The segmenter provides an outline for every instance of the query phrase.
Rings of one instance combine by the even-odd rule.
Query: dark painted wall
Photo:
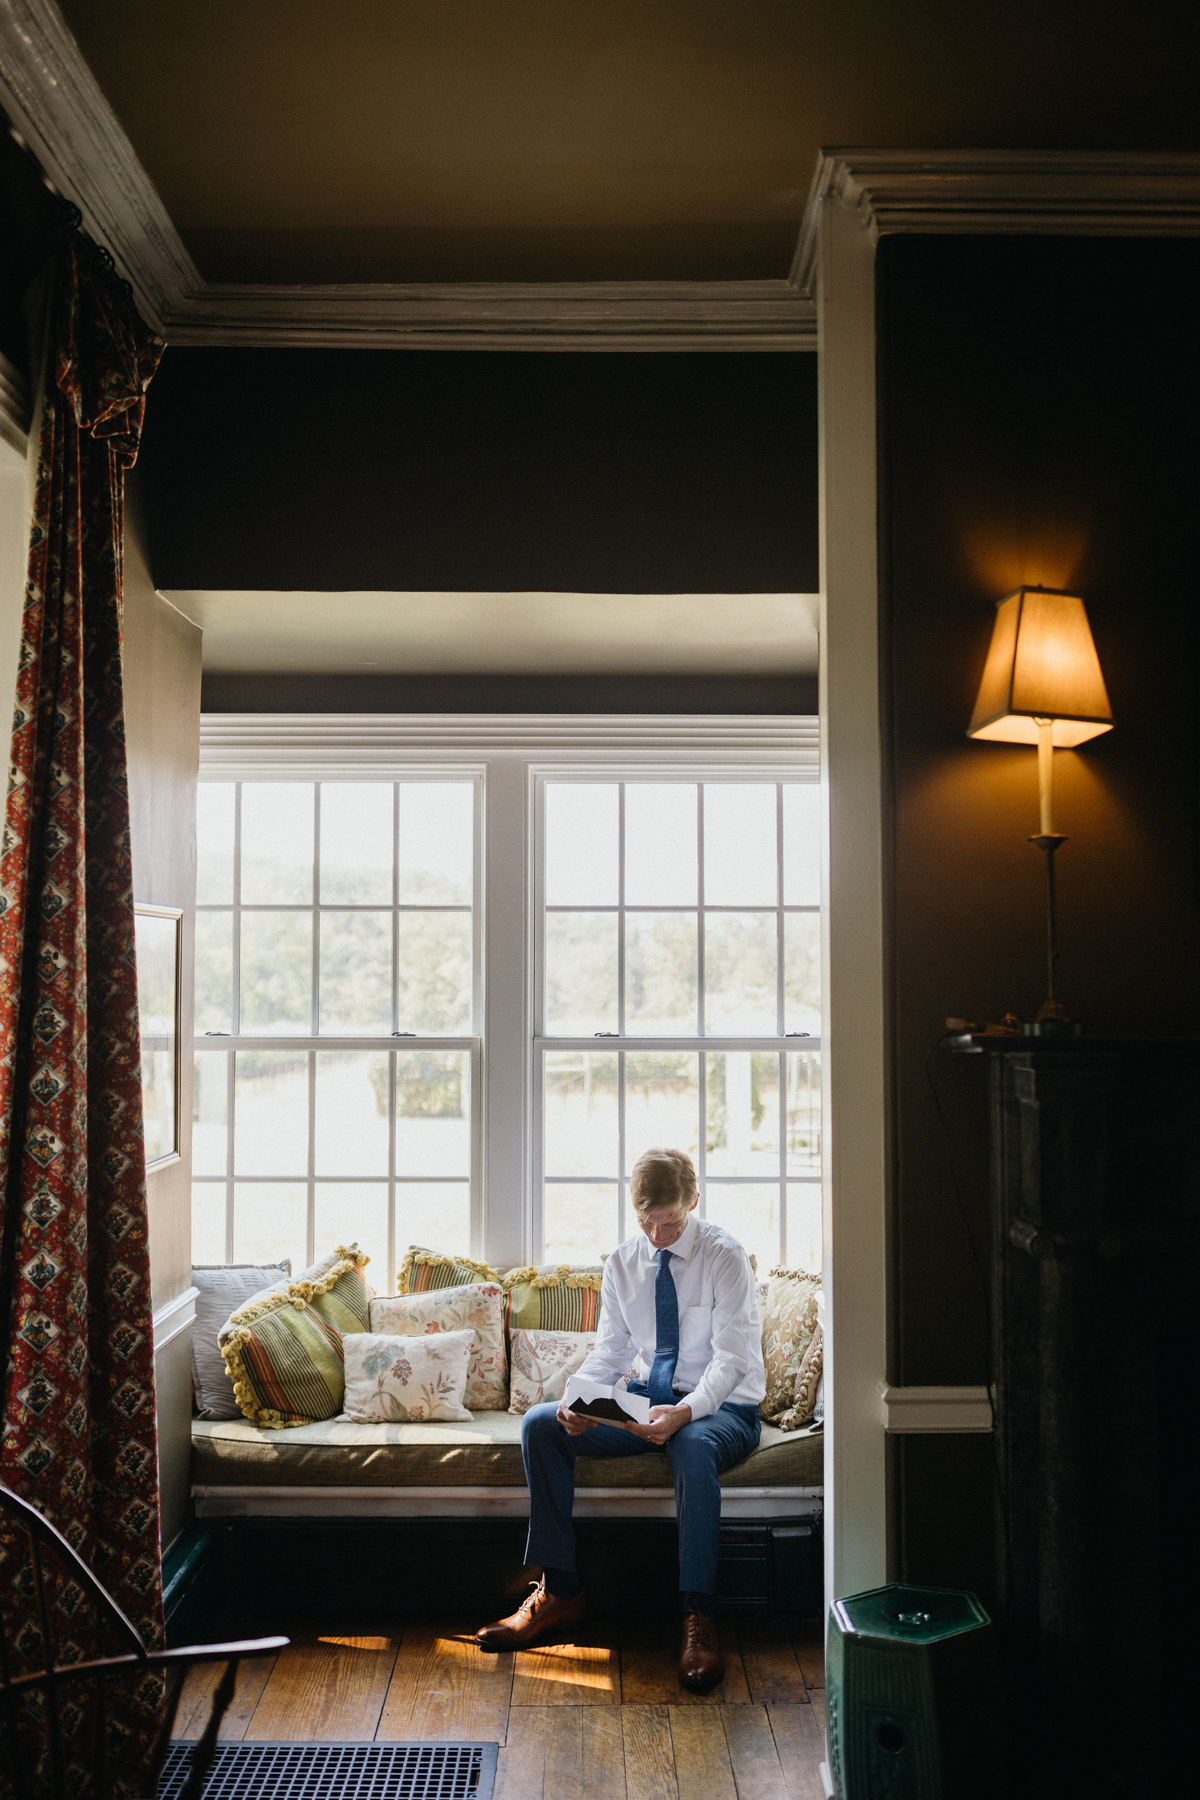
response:
[[[247,674],[212,672],[204,677],[202,705],[205,712],[395,712],[663,714],[815,714],[818,708],[816,676],[578,675],[449,674],[445,675]]]
[[[817,582],[816,361],[807,354],[549,354],[168,349],[150,394],[140,465],[152,569],[158,587],[232,589],[662,592],[813,592]]]
[[[1113,733],[1057,757],[1057,824],[1071,839],[1060,853],[1061,993],[1091,1032],[1186,1036],[1200,1029],[1200,918],[1198,914],[1198,588],[1200,363],[1195,326],[1200,246],[1189,242],[886,238],[879,249],[881,521],[885,680],[891,790],[891,1035],[895,1074],[894,1380],[907,1384],[978,1383],[988,1378],[986,1316],[971,1240],[987,1256],[983,1063],[931,1055],[949,1015],[995,1020],[1009,1008],[1031,1018],[1043,997],[1043,863],[1026,838],[1037,828],[1036,759],[1031,749],[970,743],[964,736],[991,631],[993,602],[1024,579],[1083,593],[1117,720]],[[914,1439],[897,1450],[896,1493],[902,1569],[909,1579],[963,1581],[987,1591],[991,1495],[987,1439]]]

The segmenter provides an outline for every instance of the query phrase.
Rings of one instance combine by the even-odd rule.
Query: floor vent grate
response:
[[[204,1800],[491,1800],[497,1767],[496,1743],[224,1743],[219,1745],[204,1788]],[[159,1781],[157,1800],[178,1800],[188,1777],[192,1744],[178,1741],[171,1747]]]

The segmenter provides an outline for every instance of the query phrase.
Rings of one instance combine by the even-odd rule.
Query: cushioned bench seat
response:
[[[320,1490],[360,1490],[366,1502],[372,1489],[448,1490],[446,1500],[468,1498],[451,1490],[506,1490],[518,1506],[524,1505],[525,1486],[520,1450],[521,1417],[506,1412],[478,1413],[470,1423],[365,1425],[334,1421],[284,1430],[263,1429],[245,1421],[193,1421],[192,1480],[200,1514],[256,1511],[252,1489],[263,1489],[261,1510],[284,1510],[267,1502],[277,1496],[286,1505],[284,1490],[300,1490],[320,1502]],[[820,1428],[785,1433],[764,1424],[759,1449],[721,1478],[724,1490],[820,1490],[823,1440]],[[581,1456],[577,1464],[577,1490],[587,1493],[663,1490],[667,1502],[673,1483],[665,1454],[654,1452],[635,1458],[604,1459]],[[223,1489],[241,1502],[233,1509],[221,1503]],[[331,1511],[332,1491],[320,1511]]]

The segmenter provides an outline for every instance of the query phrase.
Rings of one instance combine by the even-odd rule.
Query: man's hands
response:
[[[652,1406],[650,1413],[650,1422],[646,1425],[630,1422],[619,1427],[656,1445],[662,1445],[682,1427],[691,1421],[692,1415],[690,1405]],[[556,1417],[570,1436],[578,1436],[592,1427],[606,1423],[606,1421],[574,1412],[563,1399],[558,1405]]]
[[[662,1445],[681,1428],[691,1421],[692,1413],[689,1404],[662,1406],[652,1406],[648,1425],[628,1422],[623,1428],[627,1431],[657,1445]]]
[[[603,1423],[603,1421],[575,1412],[568,1407],[565,1398],[559,1402],[556,1416],[558,1421],[572,1437],[579,1435],[593,1426]]]

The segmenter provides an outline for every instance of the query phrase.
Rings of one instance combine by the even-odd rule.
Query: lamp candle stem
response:
[[[1039,835],[1043,837],[1055,836],[1053,821],[1053,720],[1049,718],[1036,718],[1035,722],[1038,734],[1037,745],[1040,811]]]

